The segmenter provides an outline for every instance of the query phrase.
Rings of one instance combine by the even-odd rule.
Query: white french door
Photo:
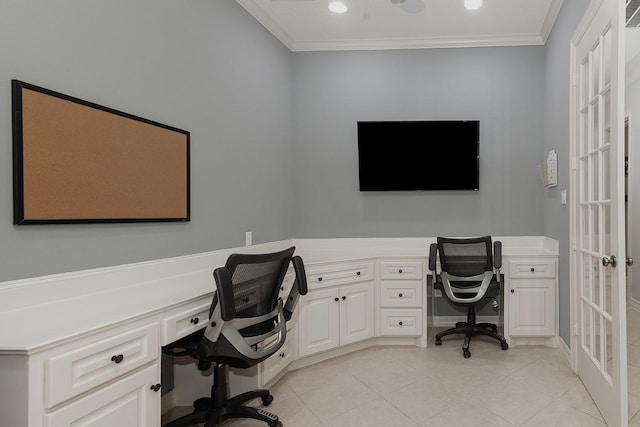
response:
[[[624,2],[620,0],[592,0],[571,42],[571,61],[573,85],[571,105],[572,133],[572,232],[574,248],[572,252],[572,277],[576,326],[572,346],[577,353],[577,371],[609,426],[627,426],[626,314],[625,269],[624,174],[624,95],[623,16]]]

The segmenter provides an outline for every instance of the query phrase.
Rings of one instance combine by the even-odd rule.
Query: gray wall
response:
[[[543,199],[544,235],[559,240],[560,257],[559,266],[559,315],[560,335],[567,345],[571,344],[570,327],[570,240],[569,205],[561,205],[560,193],[562,189],[569,189],[569,141],[570,53],[570,40],[588,5],[590,0],[565,0],[545,47],[544,58],[544,139],[543,150],[539,155],[542,160],[550,149],[556,149],[558,156],[558,187],[543,190]]]
[[[295,236],[301,238],[336,237],[387,237],[490,234],[497,235],[539,235],[543,233],[542,189],[535,166],[541,159],[542,134],[544,47],[502,47],[494,48],[346,52],[294,53],[295,199]],[[480,192],[413,192],[363,193],[358,191],[357,139],[356,124],[357,120],[480,120]],[[429,173],[429,159],[425,158],[424,172]]]
[[[4,280],[175,256],[243,245],[246,231],[253,230],[255,243],[291,238],[293,234],[292,136],[292,78],[291,53],[234,1],[111,0],[102,2],[74,0],[0,0],[0,150],[0,281]],[[12,226],[11,78],[18,79],[186,130],[191,132],[192,221],[188,223],[103,225]]]

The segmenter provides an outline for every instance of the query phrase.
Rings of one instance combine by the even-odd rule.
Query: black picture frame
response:
[[[12,80],[13,184],[14,225],[42,224],[160,222],[187,222],[191,220],[190,203],[190,132],[17,80]]]

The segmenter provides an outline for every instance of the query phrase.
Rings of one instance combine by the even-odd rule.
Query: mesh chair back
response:
[[[232,279],[236,318],[250,318],[267,314],[274,310],[278,302],[279,292],[295,248],[290,248],[277,253],[256,255],[250,254],[235,254],[230,256],[225,266],[229,269]],[[263,333],[265,329],[272,329],[274,320],[240,330],[243,336],[250,336]]]
[[[491,236],[468,239],[453,239],[438,237],[437,242],[440,258],[441,270],[454,276],[463,277],[467,277],[479,275],[493,270],[492,247]]]

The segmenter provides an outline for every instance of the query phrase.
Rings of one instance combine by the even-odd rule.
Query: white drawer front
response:
[[[335,263],[320,265],[311,265],[306,269],[308,288],[313,289],[341,285],[373,280],[374,276],[374,267],[373,262],[368,261],[366,262]]]
[[[163,320],[163,337],[162,344],[166,345],[205,327],[209,319],[209,312],[211,304],[211,298],[208,302],[196,304],[175,315],[169,317]]]
[[[154,323],[123,332],[116,335],[102,334],[92,337],[92,341],[72,349],[64,353],[47,358],[45,362],[45,408],[50,408],[68,399],[132,371],[146,364],[159,358],[159,337],[158,324]]]
[[[95,426],[143,427],[159,426],[160,422],[158,414],[160,413],[160,391],[153,391],[150,387],[158,383],[159,375],[158,365],[153,365],[126,377],[83,398],[48,414],[44,416],[44,427]]]
[[[555,260],[513,260],[509,262],[509,276],[512,278],[556,278]]]
[[[381,335],[386,336],[418,336],[422,335],[423,329],[423,323],[422,310],[413,310],[408,309],[404,310],[381,310]]]
[[[422,262],[418,261],[400,261],[384,261],[380,262],[380,277],[383,279],[422,279]]]
[[[422,307],[423,303],[423,285],[422,281],[381,281],[381,307]]]

